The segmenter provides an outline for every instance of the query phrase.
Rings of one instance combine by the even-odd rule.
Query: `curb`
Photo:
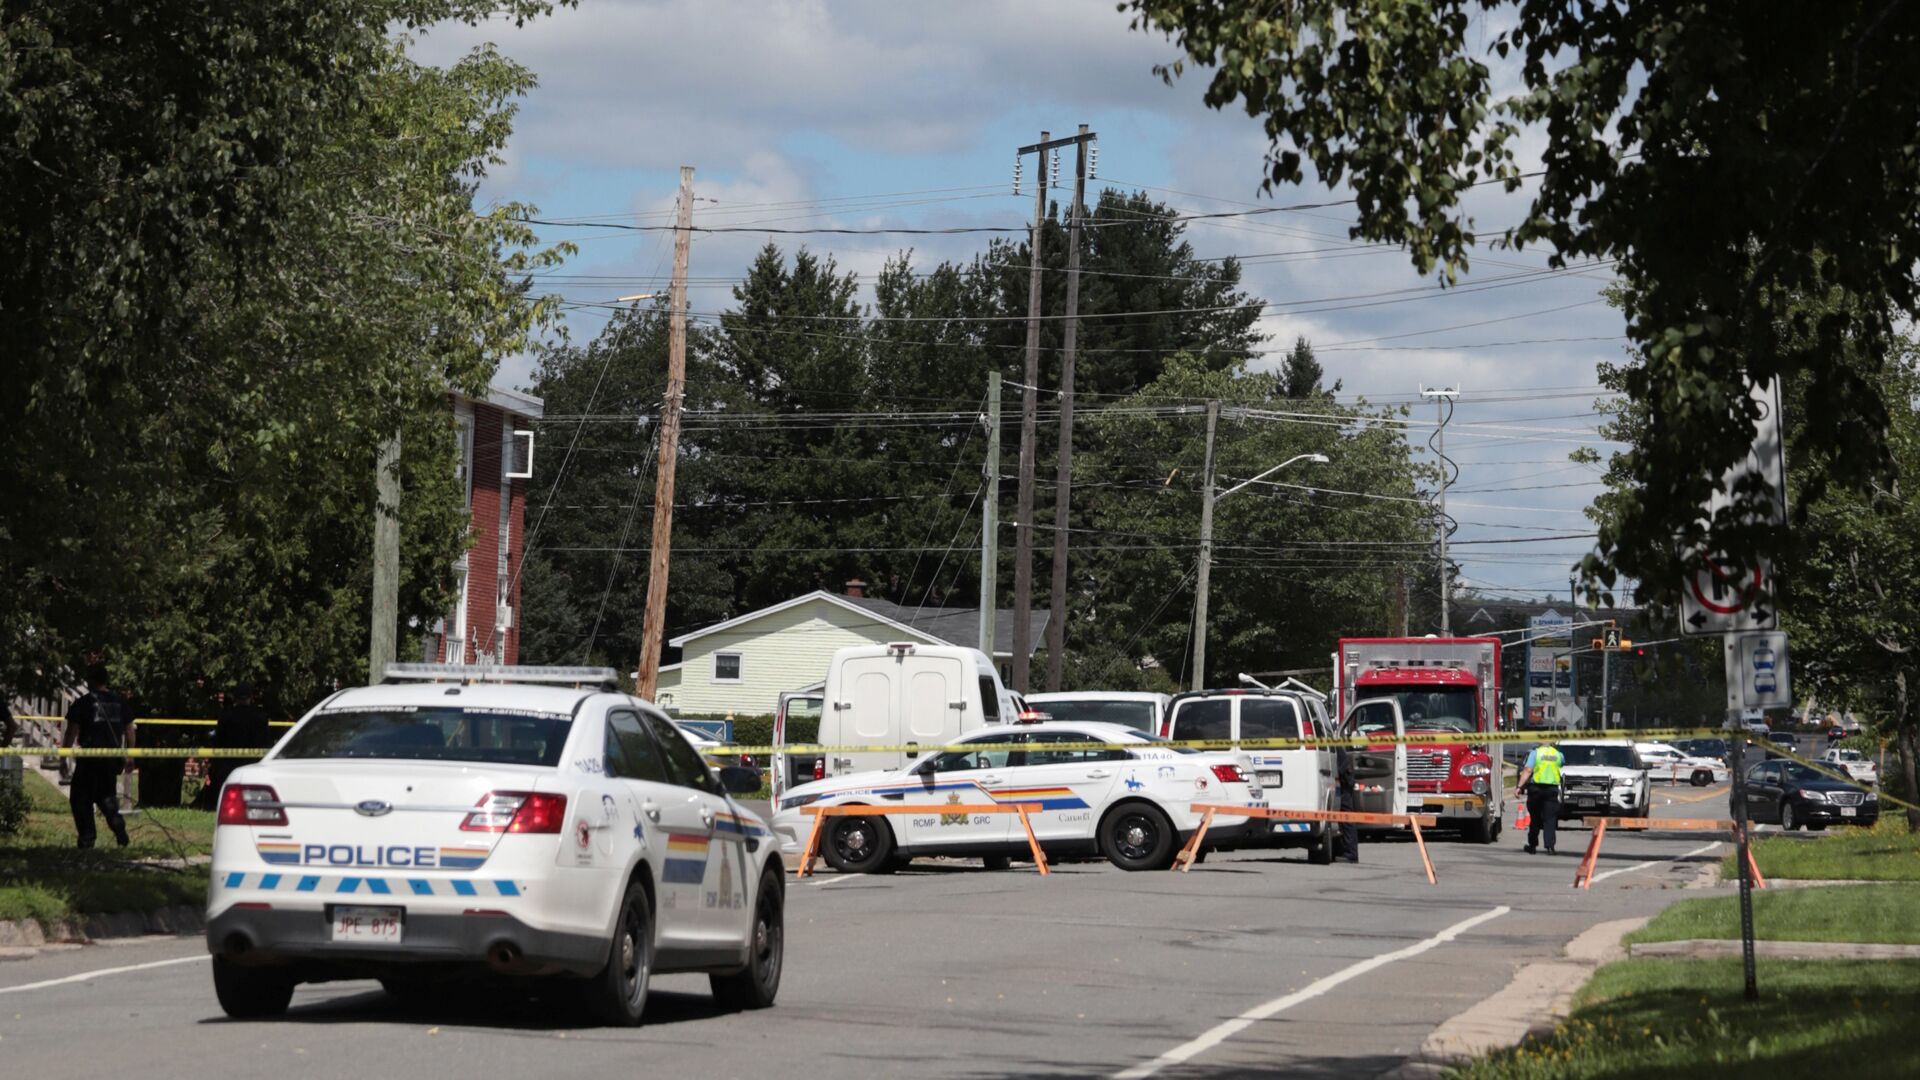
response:
[[[82,944],[105,939],[195,933],[204,929],[203,912],[197,907],[187,904],[145,912],[127,912],[89,915],[44,921],[31,919],[15,920],[0,920],[0,948],[19,949],[58,944]]]
[[[1506,987],[1443,1023],[1427,1036],[1417,1054],[1381,1075],[1381,1080],[1436,1080],[1455,1064],[1490,1051],[1514,1046],[1530,1036],[1547,1034],[1569,1013],[1573,996],[1600,965],[1627,957],[1620,939],[1647,923],[1647,917],[1600,922],[1568,942],[1563,959],[1536,962],[1522,967]]]
[[[1761,957],[1806,960],[1834,959],[1861,960],[1920,959],[1920,945],[1835,942],[1813,942],[1758,940],[1754,942],[1755,955]],[[1742,955],[1742,942],[1737,939],[1686,939],[1673,941],[1642,943],[1628,946],[1629,956],[1698,959]]]

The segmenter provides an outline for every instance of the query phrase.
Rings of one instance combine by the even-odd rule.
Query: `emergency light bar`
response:
[[[618,674],[609,667],[517,665],[509,666],[418,663],[390,663],[385,667],[384,683],[416,682],[443,682],[541,685],[612,690],[618,687]]]

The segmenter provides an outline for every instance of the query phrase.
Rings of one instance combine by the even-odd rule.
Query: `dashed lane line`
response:
[[[1655,866],[1674,862],[1711,851],[1719,846],[1720,841],[1715,841],[1703,846],[1667,859],[1653,860],[1607,871],[1591,878],[1590,884],[1599,882],[1616,875],[1647,869]]]
[[[1113,1080],[1144,1080],[1167,1066],[1183,1063],[1220,1044],[1254,1024],[1321,995],[1350,980],[1386,965],[1418,955],[1451,941],[1477,926],[1508,913],[1509,907],[1499,906],[1455,924],[1426,939],[1409,946],[1363,960],[1313,982],[1304,988],[1261,1004],[1144,1063],[1113,1074]]]
[[[209,955],[196,955],[95,970],[59,978],[12,986],[0,987],[0,995],[43,989],[80,983],[108,976],[188,963],[209,961]]]

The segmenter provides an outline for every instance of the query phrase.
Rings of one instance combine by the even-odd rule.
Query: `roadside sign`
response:
[[[1574,619],[1551,609],[1530,618],[1527,647],[1528,689],[1528,723],[1538,726],[1551,723],[1556,714],[1556,705],[1566,696],[1557,689],[1567,685],[1568,657]]]
[[[1771,564],[1764,562],[1758,567],[1739,566],[1719,560],[1710,560],[1689,577],[1682,591],[1681,630],[1684,635],[1702,635],[1777,630],[1778,618],[1772,595]]]
[[[1771,564],[1763,560],[1757,565],[1736,564],[1718,556],[1709,556],[1681,585],[1681,632],[1686,635],[1701,635],[1777,630]],[[1723,480],[1724,491],[1715,492],[1704,509],[1708,521],[1732,502],[1729,492],[1748,477],[1758,476],[1769,495],[1762,509],[1750,520],[1778,525],[1786,521],[1785,461],[1779,383],[1777,379],[1748,388],[1757,411],[1752,446],[1746,458],[1729,469]]]
[[[1725,660],[1729,709],[1742,711],[1792,707],[1792,699],[1788,661],[1788,645],[1786,632],[1770,631],[1726,635]]]

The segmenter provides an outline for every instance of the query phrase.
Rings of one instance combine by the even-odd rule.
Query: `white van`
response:
[[[1046,714],[1050,720],[1069,722],[1095,722],[1118,723],[1147,734],[1159,734],[1163,728],[1169,696],[1162,693],[1103,691],[1076,691],[1030,694],[1025,699],[1030,708]]]
[[[1244,747],[1242,743],[1273,739],[1319,740],[1332,734],[1324,703],[1316,697],[1290,690],[1227,689],[1198,691],[1173,696],[1167,710],[1166,733],[1171,740],[1228,740],[1251,759],[1256,778],[1270,807],[1314,811],[1337,810],[1333,751],[1320,745],[1288,749]],[[1269,841],[1278,846],[1305,846],[1313,863],[1331,862],[1334,830],[1323,823],[1274,821]]]
[[[1013,696],[1002,684],[988,656],[973,648],[897,642],[880,645],[846,647],[834,653],[825,685],[818,740],[825,746],[871,745],[906,748],[874,751],[834,751],[827,753],[824,777],[906,766],[921,756],[913,745],[940,746],[987,725],[1013,721],[1017,712]]]

